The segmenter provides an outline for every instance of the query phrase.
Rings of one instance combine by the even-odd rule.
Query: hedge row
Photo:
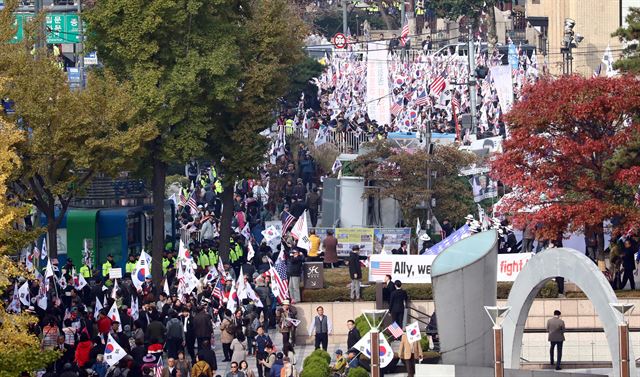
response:
[[[302,293],[302,300],[305,302],[345,302],[351,301],[349,287],[328,287],[323,289],[304,289]],[[433,300],[433,295],[431,284],[402,284],[411,300]],[[559,295],[556,282],[550,281],[542,288],[538,294],[537,298],[555,298]],[[507,299],[513,283],[500,282],[497,287],[497,299]],[[373,285],[362,289],[361,298],[365,301],[375,301],[375,287]]]

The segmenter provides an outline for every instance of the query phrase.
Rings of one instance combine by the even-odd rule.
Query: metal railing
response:
[[[358,135],[354,132],[333,131],[329,131],[327,135],[327,143],[329,143],[336,147],[340,153],[352,153],[357,154],[362,144],[369,141],[369,136],[363,132]],[[295,137],[313,144],[316,138],[318,130],[312,129],[307,132],[306,136],[302,129],[297,128],[293,133]]]
[[[197,231],[190,231],[187,229],[180,229],[180,238],[185,245],[188,245],[191,240],[199,242],[201,241],[201,234],[199,230]]]

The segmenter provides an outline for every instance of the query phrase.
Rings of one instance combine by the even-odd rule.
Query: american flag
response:
[[[446,88],[445,71],[442,71],[432,82],[430,86],[430,92],[434,97],[438,97],[442,92]]]
[[[157,377],[162,377],[164,367],[163,360],[162,356],[160,356],[155,368],[155,372],[154,376]]]
[[[219,300],[222,300],[223,295],[222,294],[223,287],[222,284],[222,279],[218,279],[218,280],[211,294]]]
[[[197,203],[196,200],[195,195],[196,197],[196,190],[194,190],[189,197],[187,204],[190,208],[191,209],[191,213],[197,213],[198,211]]]
[[[402,336],[404,332],[400,326],[394,321],[393,323],[386,328],[396,339],[401,337]]]
[[[453,112],[457,114],[460,107],[460,103],[457,97],[453,96],[451,100],[451,103]]]
[[[418,106],[424,106],[429,104],[429,98],[428,96],[424,90],[421,90],[418,94],[415,104]]]
[[[370,264],[371,271],[371,275],[383,276],[386,275],[391,275],[393,271],[393,262],[373,261],[371,261]]]
[[[391,107],[390,111],[392,115],[397,116],[402,110],[402,106],[400,103],[396,102],[395,101]]]
[[[187,203],[187,199],[185,195],[183,190],[181,189],[179,193],[179,205],[181,205],[183,206]]]
[[[277,297],[278,301],[281,302],[289,298],[288,287],[288,283],[286,269],[286,263],[282,260],[277,260],[275,267],[272,264],[270,268],[270,273],[272,281],[272,290]]]
[[[291,226],[294,222],[295,221],[295,217],[288,212],[284,211],[281,217],[282,227],[282,233],[284,234]]]
[[[410,39],[409,34],[409,26],[408,21],[405,17],[404,24],[404,25],[401,31],[400,40],[400,42],[401,46],[405,46],[406,44],[409,40]]]
[[[404,93],[404,98],[408,100],[409,101],[413,97],[414,93],[414,91],[410,89],[409,88],[405,94]]]

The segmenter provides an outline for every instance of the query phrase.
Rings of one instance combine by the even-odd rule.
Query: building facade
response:
[[[527,21],[530,26],[531,43],[536,44],[539,50],[546,52],[545,59],[551,74],[562,74],[563,55],[561,51],[565,19],[570,18],[575,20],[574,32],[581,35],[585,38],[578,46],[572,50],[573,62],[573,73],[590,76],[600,63],[607,46],[611,47],[615,59],[620,55],[621,44],[617,38],[610,36],[622,25],[623,17],[631,6],[635,6],[640,0],[527,0],[525,8]]]

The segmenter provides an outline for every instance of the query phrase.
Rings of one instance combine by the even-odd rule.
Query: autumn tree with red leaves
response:
[[[575,232],[594,231],[598,240],[597,250],[600,257],[604,248],[603,223],[610,219],[617,231],[625,231],[640,221],[640,211],[634,198],[640,182],[640,81],[632,77],[586,79],[577,75],[554,80],[545,79],[527,89],[523,101],[516,104],[508,115],[510,138],[503,143],[503,153],[496,156],[492,162],[493,176],[514,190],[503,198],[500,211],[512,215],[516,226],[522,226],[530,221],[541,225],[538,236],[544,239],[556,239],[560,232]]]

